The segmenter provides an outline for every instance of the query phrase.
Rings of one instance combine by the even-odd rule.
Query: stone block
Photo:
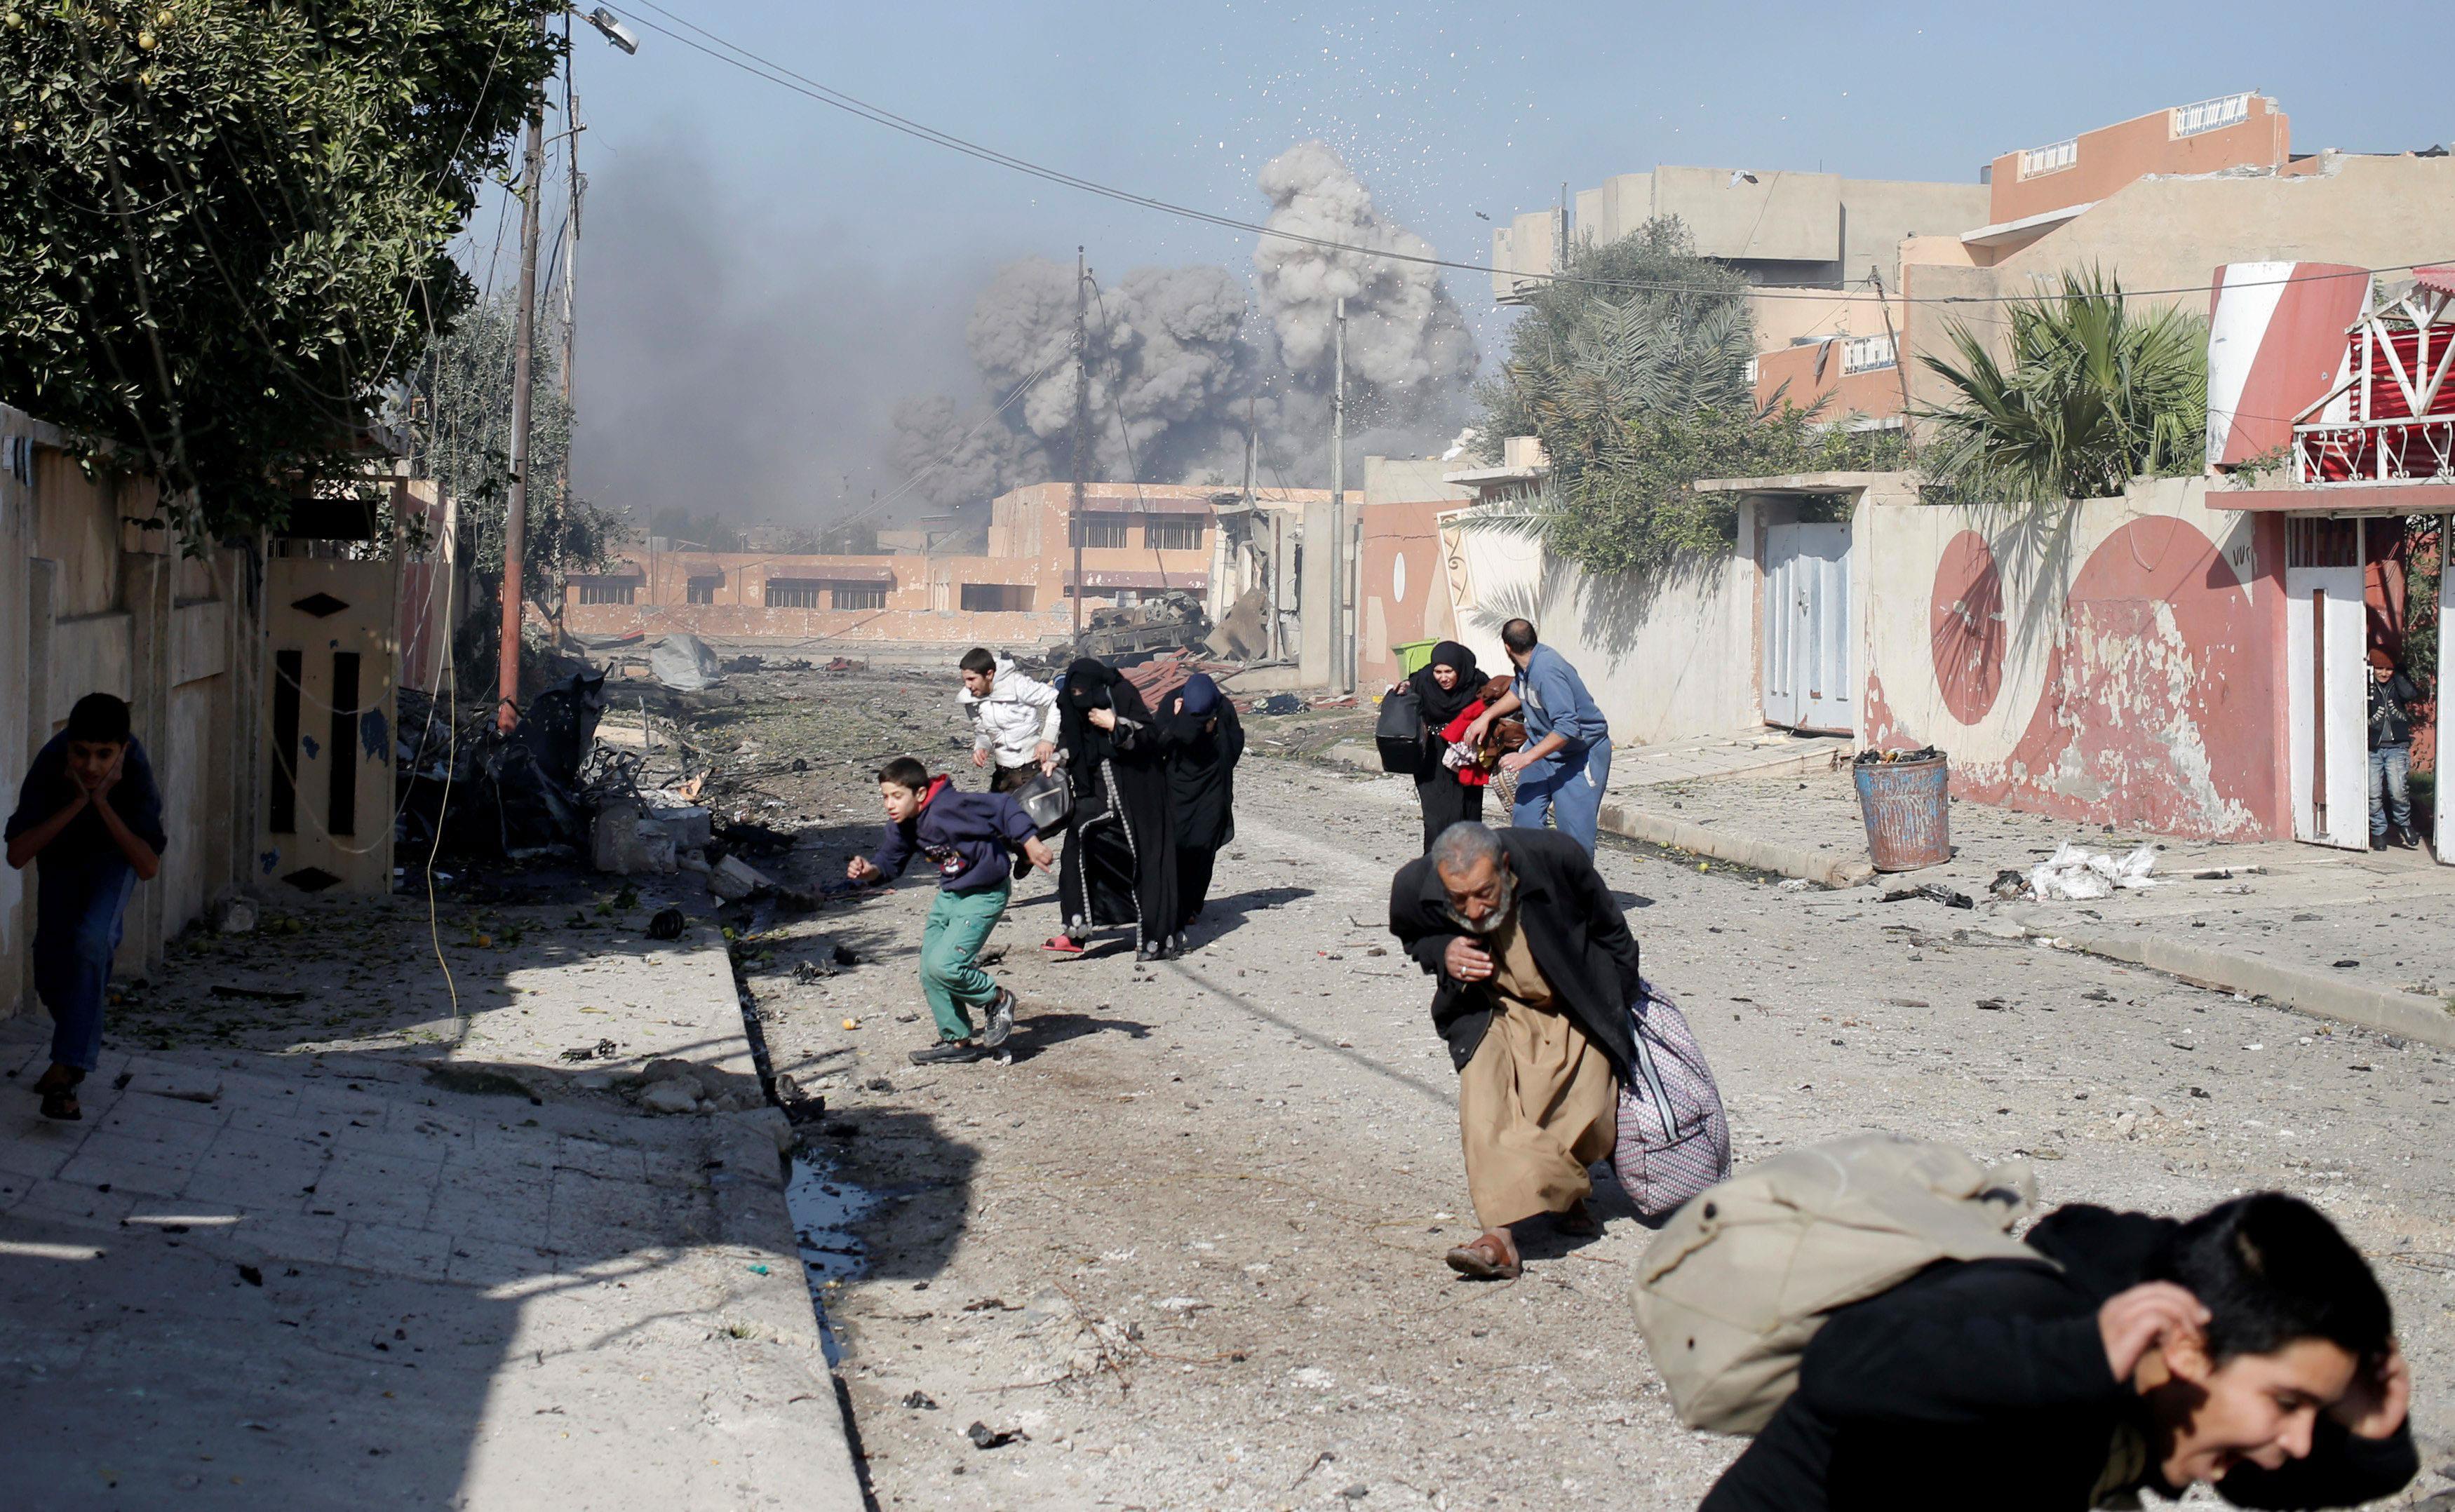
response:
[[[712,813],[705,806],[659,807],[651,806],[644,809],[643,819],[661,828],[671,835],[677,852],[702,850],[712,842]]]
[[[776,884],[771,879],[735,856],[728,856],[710,871],[707,883],[710,892],[726,901],[741,901],[763,890],[773,890]]]

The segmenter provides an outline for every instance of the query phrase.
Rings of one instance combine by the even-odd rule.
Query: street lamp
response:
[[[613,12],[602,7],[598,7],[590,12],[586,19],[605,39],[628,54],[636,54],[639,46],[637,38]]]

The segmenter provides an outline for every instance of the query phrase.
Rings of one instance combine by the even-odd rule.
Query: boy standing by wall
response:
[[[38,752],[24,781],[18,807],[6,825],[8,864],[19,871],[38,858],[37,921],[32,949],[36,993],[56,1020],[50,1067],[34,1084],[45,1117],[71,1120],[82,1118],[74,1088],[99,1064],[108,978],[122,934],[124,911],[135,882],[155,877],[165,842],[159,796],[144,750],[132,736],[130,706],[115,696],[94,692],[76,702],[65,729]]]
[[[877,774],[887,827],[875,856],[852,858],[845,875],[857,886],[883,886],[898,878],[917,853],[934,863],[941,886],[925,923],[921,959],[922,986],[940,1031],[938,1044],[910,1054],[914,1064],[975,1062],[998,1053],[1012,1032],[1016,998],[980,968],[976,958],[1009,900],[1008,849],[1020,849],[1033,864],[1053,869],[1054,860],[1028,816],[1007,794],[964,794],[911,756],[899,756]],[[970,1011],[982,1009],[984,1022],[976,1034]]]

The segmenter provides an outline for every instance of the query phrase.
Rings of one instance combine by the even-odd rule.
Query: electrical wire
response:
[[[1368,258],[1517,278],[1525,282],[1659,292],[1727,294],[1735,291],[1715,286],[1591,278],[1563,272],[1538,273],[1316,237],[1171,202],[1056,170],[902,116],[802,74],[701,27],[650,0],[637,3],[708,40],[704,43],[641,16],[640,24],[685,47],[766,82],[896,131],[1005,169],[1111,200],[1226,229]],[[2223,287],[2237,289],[2404,272],[2455,259],[2444,257],[2399,265],[2266,280],[2231,280]],[[2042,293],[2040,294],[1895,296],[1897,303],[1956,306],[2010,303],[2051,297]],[[1743,292],[1751,298],[1831,299],[1831,290],[1791,290],[1753,286]],[[2124,291],[2136,297],[2204,293],[2217,286],[2203,285]]]

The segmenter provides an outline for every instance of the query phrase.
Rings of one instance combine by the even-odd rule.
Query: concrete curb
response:
[[[2200,985],[2262,998],[2303,1014],[2342,1021],[2445,1049],[2455,1050],[2455,1017],[2438,999],[2384,989],[2152,936],[2125,937],[2040,927],[2022,921],[2031,937],[2102,957],[2153,969]]]
[[[1838,859],[1828,855],[1778,842],[1735,835],[1634,808],[1623,802],[1605,802],[1600,813],[1600,828],[1622,837],[1676,848],[1755,869],[1805,879],[1835,890],[1859,885],[1876,876],[1874,866],[1862,859]]]

